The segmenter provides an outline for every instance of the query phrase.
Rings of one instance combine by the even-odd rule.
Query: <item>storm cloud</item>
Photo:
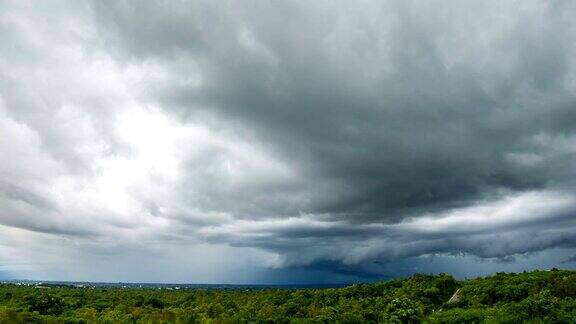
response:
[[[459,263],[463,269],[490,262],[492,269],[511,267],[540,267],[559,264],[573,256],[576,243],[576,37],[576,4],[568,1],[362,1],[358,2],[330,1],[219,1],[138,2],[134,1],[42,2],[10,1],[0,5],[0,234],[0,271],[57,277],[65,267],[70,278],[120,279],[136,272],[135,280],[225,281],[288,280],[307,271],[364,277],[399,275],[415,270],[433,271]],[[155,266],[148,273],[138,272],[135,260],[146,260]],[[103,275],[88,271],[94,262],[104,262]],[[202,259],[205,265],[183,260]],[[89,273],[81,277],[70,268]]]

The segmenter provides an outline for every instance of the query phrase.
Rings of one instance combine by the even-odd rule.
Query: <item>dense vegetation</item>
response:
[[[0,286],[0,323],[194,323],[198,322],[229,323],[261,322],[300,323],[318,322],[419,323],[477,322],[502,323],[533,322],[576,323],[576,271],[549,270],[517,274],[499,273],[491,277],[463,281],[459,282],[449,275],[415,275],[410,278],[331,289],[195,290],[124,289],[120,288],[82,288],[57,286],[45,287],[21,286],[6,284]]]

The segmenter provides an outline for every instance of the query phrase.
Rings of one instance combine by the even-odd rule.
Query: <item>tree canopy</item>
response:
[[[45,285],[41,287],[10,284],[0,284],[0,323],[331,323],[335,322],[348,323],[493,323],[540,322],[576,323],[576,271],[554,270],[548,271],[537,271],[518,274],[514,273],[498,273],[489,277],[458,281],[448,274],[429,275],[417,274],[408,278],[368,284],[359,284],[341,288],[317,289],[186,289],[180,290],[96,287],[79,287],[60,285]]]

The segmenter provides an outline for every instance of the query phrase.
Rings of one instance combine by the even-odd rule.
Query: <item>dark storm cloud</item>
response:
[[[381,1],[340,2],[322,1],[237,2],[189,1],[167,2],[99,1],[36,8],[30,4],[6,3],[0,33],[5,41],[0,44],[0,151],[6,158],[0,162],[0,225],[71,236],[82,251],[126,248],[126,255],[156,248],[163,250],[181,244],[208,244],[219,252],[234,247],[252,256],[263,252],[266,266],[317,269],[369,277],[381,274],[397,275],[392,265],[408,270],[424,256],[446,255],[487,260],[507,260],[560,248],[574,250],[576,199],[576,25],[573,21],[576,5],[566,1],[531,1]]]
[[[575,263],[576,261],[576,256],[569,258],[562,262],[565,263]]]
[[[156,102],[166,111],[191,121],[211,116],[223,126],[247,132],[289,165],[295,166],[304,180],[296,179],[291,187],[258,186],[239,193],[214,191],[211,204],[192,201],[208,209],[226,212],[241,220],[300,219],[303,212],[311,219],[323,218],[324,226],[307,223],[280,229],[257,228],[253,237],[227,232],[217,240],[240,245],[251,245],[298,256],[307,245],[334,251],[350,242],[385,239],[395,243],[390,247],[401,257],[428,253],[463,252],[483,257],[501,257],[559,246],[572,246],[574,204],[536,220],[519,220],[503,227],[488,221],[470,228],[442,228],[435,234],[403,232],[398,240],[393,228],[382,226],[426,214],[443,215],[451,211],[500,200],[525,192],[542,192],[562,187],[562,192],[573,195],[574,139],[576,120],[574,24],[570,16],[576,9],[572,3],[431,2],[426,4],[409,1],[367,2],[359,4],[320,2],[281,2],[273,4],[255,1],[241,4],[198,2],[169,5],[158,3],[145,6],[131,2],[94,2],[94,13],[121,61],[157,62],[166,73],[176,75],[174,85],[151,83],[149,100]],[[522,236],[534,232],[539,225],[560,231],[527,243]],[[195,83],[176,82],[189,74],[202,81]]]
[[[385,5],[366,4],[360,8],[356,6],[287,2],[274,6],[258,2],[240,5],[203,3],[141,6],[130,2],[108,3],[96,2],[97,17],[116,43],[130,59],[157,60],[166,65],[167,73],[178,73],[172,62],[181,60],[195,67],[202,80],[201,85],[160,85],[154,97],[168,111],[190,118],[199,113],[212,113],[255,131],[259,140],[267,143],[285,159],[301,167],[309,181],[307,191],[327,191],[303,204],[286,209],[286,213],[305,212],[344,215],[354,214],[359,221],[395,219],[398,214],[469,203],[497,189],[523,190],[544,188],[570,171],[573,152],[562,152],[563,156],[547,156],[553,148],[538,142],[538,137],[570,136],[573,131],[575,97],[566,83],[570,81],[573,27],[566,13],[574,9],[570,4],[538,8],[524,16],[510,12],[504,18],[492,17],[497,7],[495,3],[470,6],[454,3],[422,8],[415,3],[390,2]],[[329,183],[332,189],[318,188],[317,183]],[[503,26],[500,30],[484,25],[490,23]]]

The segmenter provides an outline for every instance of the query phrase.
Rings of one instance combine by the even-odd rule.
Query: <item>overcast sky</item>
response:
[[[213,283],[299,283],[373,280],[422,272],[446,271],[462,277],[502,271],[576,266],[576,1],[445,1],[27,1],[17,0],[0,2],[0,278]]]

